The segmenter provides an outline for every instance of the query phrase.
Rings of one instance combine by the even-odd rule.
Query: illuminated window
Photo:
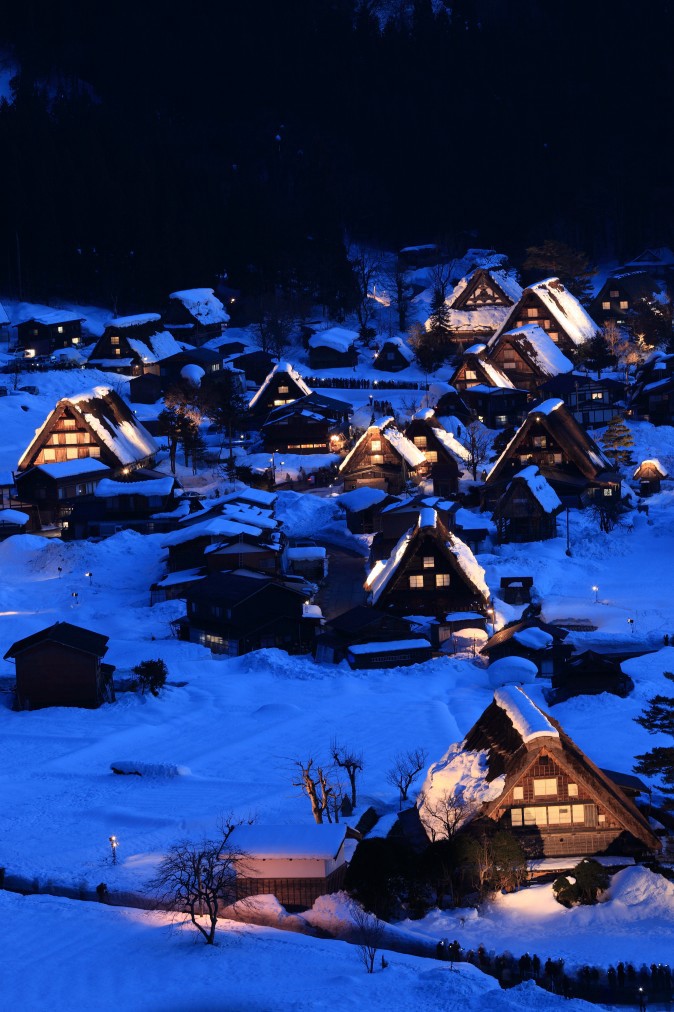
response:
[[[63,334],[64,332],[64,328],[63,326],[59,326],[57,327],[57,331],[59,334]]]
[[[606,819],[606,816],[603,814],[599,814],[598,817],[598,822],[601,823],[605,823]]]
[[[97,446],[90,446],[86,449],[88,449],[88,455],[92,457],[99,458],[100,456],[100,448]]]
[[[75,445],[75,447],[68,447],[66,450],[66,459],[68,460],[77,459],[79,454],[78,453],[78,449]]]
[[[534,448],[545,448],[547,444],[546,435],[540,435],[538,436],[534,436],[532,440]]]
[[[602,304],[602,309],[605,310],[609,310],[611,309],[611,305],[610,301],[603,301]]]
[[[604,497],[608,497],[612,496],[612,489],[610,488],[604,488],[603,493]]]
[[[513,800],[523,800],[524,796],[524,791],[522,786],[513,788]]]
[[[470,370],[468,368],[465,372],[465,376],[466,380],[476,380],[477,378],[477,372],[474,370]]]
[[[374,453],[379,453],[382,447],[381,440],[371,440],[371,451]]]
[[[578,797],[578,785],[575,783],[569,783],[567,786],[567,792],[570,797]]]
[[[282,394],[286,394],[290,391],[288,386],[279,386],[278,389],[278,393]]]
[[[535,796],[553,795],[557,793],[557,777],[551,778],[535,778],[533,782]]]
[[[430,568],[434,568],[434,557],[430,556],[425,556],[423,559],[423,565],[424,569]]]
[[[547,806],[548,825],[571,824],[571,806]]]
[[[65,443],[68,445],[76,444],[78,441],[78,433],[74,432],[67,432],[65,435]]]
[[[619,303],[619,308],[622,310],[626,310],[629,308],[629,304],[628,300],[621,300]]]
[[[510,812],[511,820],[511,824],[514,826],[522,826],[522,808],[513,808]]]
[[[549,336],[554,343],[557,343],[559,339],[559,336],[558,332],[554,331],[549,331]]]
[[[438,456],[436,451],[426,451],[425,456],[426,460],[431,463],[437,463]]]
[[[603,400],[603,395],[604,397],[603,391],[592,391],[591,394],[591,399],[594,400]]]
[[[415,445],[416,446],[421,449],[425,449],[427,445],[427,436],[415,436],[413,440]]]
[[[549,319],[545,319],[542,321],[544,330],[549,330],[551,325],[551,321]]]
[[[74,419],[66,418],[62,420],[62,424],[65,429],[74,429],[76,424]]]
[[[423,579],[423,575],[410,575],[409,578],[409,585],[410,589],[423,589],[424,583]]]
[[[371,454],[371,465],[383,464],[384,460],[382,454]]]
[[[505,415],[497,415],[495,420],[498,425],[503,425],[504,427],[507,423],[507,416]]]
[[[449,574],[436,574],[435,583],[438,588],[442,587],[446,587],[450,585],[450,578]]]
[[[535,307],[531,307],[527,309],[527,317],[530,319],[538,319],[538,309]]]
[[[119,336],[115,335],[111,337],[111,345],[116,346],[120,344],[120,340]]]
[[[121,354],[121,349],[118,347],[116,347],[113,349],[116,356],[122,355]]]
[[[49,448],[45,448],[43,452],[45,462],[56,461],[56,450]]]

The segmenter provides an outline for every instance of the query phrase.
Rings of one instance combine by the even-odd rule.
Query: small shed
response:
[[[325,547],[319,546],[290,547],[286,551],[286,556],[291,574],[297,576],[302,576],[309,580],[319,582],[326,578],[328,571],[327,551]]]
[[[545,623],[535,617],[514,622],[494,633],[480,652],[488,657],[491,664],[500,658],[513,656],[524,657],[537,665],[541,677],[551,677],[558,672],[568,659],[573,648],[563,643],[568,635],[567,629]]]
[[[337,500],[338,506],[345,511],[347,528],[354,534],[373,534],[377,528],[380,513],[388,506],[400,501],[397,497],[390,496],[384,490],[364,485],[349,492],[342,493]]]
[[[52,706],[67,706],[95,708],[106,702],[113,702],[115,698],[112,677],[115,668],[101,661],[107,650],[108,637],[67,622],[58,622],[51,626],[15,642],[4,655],[4,659],[13,658],[16,663],[16,703],[18,709],[31,710]]]
[[[586,650],[569,660],[552,679],[552,690],[550,701],[557,703],[579,695],[595,695],[605,692],[625,698],[635,687],[631,678],[622,671],[621,663],[627,658],[625,654],[602,653],[594,650]]]
[[[339,327],[333,327],[314,334],[308,341],[309,349],[309,361],[311,369],[325,369],[355,366],[358,361],[358,354],[355,344],[358,338],[358,333]]]
[[[501,577],[499,597],[507,604],[516,605],[527,604],[531,603],[531,594],[533,586],[533,577],[528,576]]]
[[[8,509],[0,509],[0,541],[4,540],[12,535],[26,533],[30,520],[30,514],[16,509],[6,508]]]
[[[394,372],[401,371],[409,366],[414,360],[414,354],[409,346],[399,337],[393,337],[384,342],[374,358],[373,367],[381,371]]]
[[[353,645],[348,648],[347,659],[352,668],[360,669],[391,668],[419,663],[431,659],[432,653],[432,647],[430,641],[424,638],[413,638],[413,639],[367,642]]]
[[[231,838],[232,844],[243,853],[235,859],[237,900],[256,895],[271,894],[288,909],[309,909],[319,896],[336,892],[342,888],[346,871],[345,845],[347,826],[342,824],[265,825],[241,825],[236,828]]]
[[[640,495],[644,498],[661,491],[661,482],[668,477],[666,470],[658,459],[648,459],[641,462],[634,472],[633,478],[639,481],[640,485]]]

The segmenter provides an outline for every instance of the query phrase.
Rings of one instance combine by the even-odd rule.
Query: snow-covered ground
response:
[[[0,919],[7,926],[0,955],[3,1007],[35,1012],[48,1008],[54,1012],[96,1008],[96,1012],[216,1009],[226,1012],[258,1012],[281,1008],[301,1012],[372,1009],[384,1012],[402,1008],[423,1012],[465,1012],[511,1012],[522,1010],[579,1012],[593,1008],[583,1001],[562,999],[541,990],[531,982],[503,992],[496,981],[469,964],[453,969],[436,961],[387,952],[388,968],[366,975],[353,945],[223,921],[214,948],[197,941],[194,929],[177,924],[167,915],[77,902],[45,896],[22,897],[0,891]]]
[[[20,714],[9,710],[13,664],[0,660],[0,796],[3,814],[0,866],[38,881],[142,889],[160,854],[177,839],[211,832],[222,812],[293,824],[311,819],[308,804],[291,785],[293,759],[326,756],[333,736],[362,749],[365,759],[357,816],[369,802],[391,816],[398,805],[384,775],[397,751],[425,747],[432,764],[464,735],[492,697],[486,667],[469,652],[398,670],[353,672],[268,650],[230,661],[172,637],[170,621],[185,610],[180,601],[149,607],[149,585],[164,573],[162,537],[123,532],[101,543],[67,543],[25,535],[0,543],[0,657],[17,640],[61,618],[110,635],[108,660],[122,678],[141,660],[162,656],[169,668],[169,685],[158,699],[120,692],[117,703],[92,711],[59,708]],[[344,946],[256,929],[228,928],[216,953],[194,946],[191,932],[169,930],[165,917],[37,897],[24,899],[0,894],[5,921],[17,925],[0,957],[16,967],[26,961],[36,916],[42,925],[42,971],[19,979],[9,997],[26,1008],[40,1008],[38,995],[64,951],[79,991],[49,994],[52,1007],[86,1007],[102,973],[99,1007],[196,1007],[224,1002],[219,988],[233,987],[229,1008],[273,1007],[272,997],[283,992],[288,1007],[349,1007],[366,1001],[376,1007],[435,1007],[546,1008],[542,992],[501,993],[468,968],[460,977],[430,963],[395,956],[391,968],[367,981]],[[628,527],[602,535],[590,515],[570,512],[571,557],[566,556],[565,515],[559,517],[559,537],[543,544],[496,546],[488,540],[478,558],[496,601],[497,626],[521,613],[497,600],[501,576],[531,575],[546,618],[589,618],[597,625],[596,633],[572,634],[578,649],[600,643],[655,651],[625,664],[636,688],[626,700],[614,696],[576,697],[554,708],[554,716],[598,765],[629,772],[636,754],[670,742],[662,735],[651,736],[634,722],[650,695],[672,692],[663,672],[674,670],[674,648],[662,646],[664,634],[674,635],[671,564],[674,553],[674,491],[666,490],[649,500],[649,514],[631,513]],[[649,962],[673,943],[671,888],[662,879],[631,882],[625,871],[606,902],[593,910],[567,911],[555,904],[546,885],[497,899],[479,914],[433,914],[408,929],[455,937],[466,947],[478,944],[580,960],[593,935],[601,934],[602,944],[591,949],[595,961],[616,962],[630,941]],[[59,397],[112,381],[93,369],[24,374],[17,385],[37,385],[39,394],[19,393],[0,398],[0,470],[11,469]],[[358,549],[331,499],[282,493],[278,510],[291,537],[326,539]],[[655,456],[674,474],[674,429],[633,422],[636,460]],[[173,777],[121,777],[109,771],[113,760],[172,764],[190,771]],[[404,414],[416,410],[422,391],[385,391],[382,395]],[[326,390],[368,410],[368,391]],[[108,838],[113,833],[120,839],[119,865],[110,864]],[[204,972],[186,973],[180,954],[204,964]],[[541,683],[528,687],[536,703],[547,709]],[[192,480],[211,488],[217,476],[202,474]],[[111,384],[124,391],[127,381],[114,376]],[[174,992],[180,979],[192,990]],[[185,995],[181,1006],[167,996]]]

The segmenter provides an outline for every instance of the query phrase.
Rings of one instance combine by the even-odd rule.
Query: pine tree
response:
[[[631,450],[634,445],[634,441],[630,430],[620,415],[616,415],[611,420],[606,431],[601,439],[602,444],[608,456],[613,459],[616,467],[630,465],[633,461],[631,454]]]
[[[660,776],[664,782],[663,792],[674,794],[674,746],[661,746],[636,756],[635,772],[648,776]],[[634,720],[652,734],[660,732],[667,734],[674,738],[674,697],[656,695],[649,700],[647,708]],[[664,672],[666,678],[674,683],[674,673]]]

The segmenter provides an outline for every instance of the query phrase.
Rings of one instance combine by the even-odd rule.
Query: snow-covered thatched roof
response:
[[[316,333],[312,335],[308,342],[310,348],[320,348],[325,347],[340,352],[348,352],[358,339],[358,333],[341,327],[333,327]]]
[[[592,339],[598,331],[598,326],[592,319],[580,303],[568,290],[559,279],[554,277],[546,279],[531,286],[524,292],[533,292],[549,311],[574,344],[579,346]]]
[[[489,350],[492,355],[503,341],[507,341],[517,349],[525,360],[529,362],[537,371],[547,378],[572,372],[574,367],[572,362],[567,358],[547,334],[545,330],[536,324],[528,324],[500,334],[498,339],[494,338],[490,343]]]
[[[307,385],[298,371],[288,361],[280,361],[267,376],[257,392],[254,394],[249,403],[249,409],[253,409],[259,401],[275,377],[284,373],[288,375],[301,391],[301,395],[308,395],[312,393],[311,388]]]
[[[193,289],[177,291],[170,294],[169,298],[180,302],[195,320],[204,327],[218,324],[226,324],[230,318],[224,307],[223,303],[215,296],[213,289],[209,288],[197,288]]]
[[[340,464],[339,471],[343,470],[348,464],[362,443],[377,432],[386,439],[399,456],[403,458],[410,467],[415,468],[425,463],[425,455],[395,426],[393,416],[388,416],[380,419],[366,430]]]

